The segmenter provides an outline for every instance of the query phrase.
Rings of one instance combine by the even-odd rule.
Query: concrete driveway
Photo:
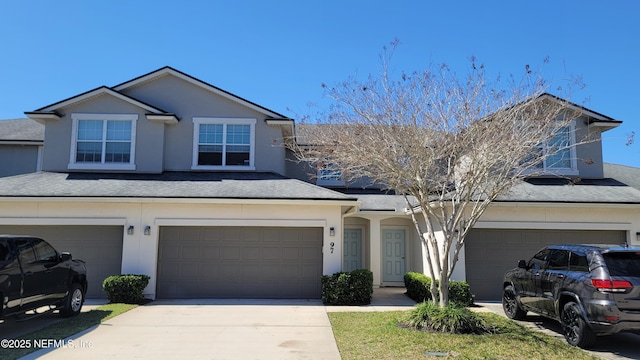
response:
[[[25,358],[64,359],[110,358],[115,359],[272,359],[341,359],[325,309],[320,300],[158,300],[130,311],[72,338],[70,346],[37,351]]]
[[[627,359],[640,359],[640,349],[637,344],[640,344],[640,335],[629,333],[619,333],[614,335],[598,337],[594,346],[586,351],[597,357],[610,360]],[[559,339],[565,341],[561,327],[559,323],[536,314],[529,312],[525,320],[516,322],[522,325]],[[482,303],[477,303],[478,307],[473,310],[482,311],[490,311],[502,316],[505,316],[501,303],[493,302],[486,302]]]

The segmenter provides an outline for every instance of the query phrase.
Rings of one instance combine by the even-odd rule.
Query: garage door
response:
[[[61,252],[70,252],[74,258],[81,259],[86,262],[87,269],[88,287],[87,298],[106,298],[106,294],[102,290],[102,282],[106,277],[121,273],[123,234],[123,226],[0,226],[0,233],[6,234],[29,235],[43,238]]]
[[[233,227],[161,227],[160,232],[158,267],[157,298],[321,298],[322,252],[322,228]]]
[[[471,232],[466,240],[465,254],[466,264],[466,278],[477,300],[501,300],[503,275],[506,271],[515,267],[520,259],[529,259],[539,250],[546,245],[559,244],[597,243],[612,244],[621,244],[626,242],[626,231],[579,231],[557,230],[476,229]]]

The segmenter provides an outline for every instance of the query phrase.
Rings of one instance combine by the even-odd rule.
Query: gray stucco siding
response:
[[[106,95],[102,95],[88,101],[79,103],[61,110],[66,115],[59,120],[48,121],[45,132],[45,139],[43,163],[43,171],[68,171],[70,158],[73,132],[73,121],[70,116],[74,113],[113,114],[135,114],[139,117],[136,123],[135,156],[134,162],[138,172],[161,172],[163,161],[163,142],[164,124],[150,121],[145,118],[146,111],[125,101]]]
[[[576,147],[576,159],[580,178],[603,178],[603,160],[602,151],[601,134],[598,128],[589,128],[586,117],[580,117],[575,120],[576,138],[576,142],[581,145]]]
[[[279,145],[282,134],[280,129],[276,127],[270,127],[265,123],[266,115],[236,102],[232,101],[186,81],[170,76],[166,76],[150,82],[124,90],[125,94],[177,115],[180,120],[178,124],[166,125],[165,132],[164,147],[171,150],[165,152],[164,169],[168,171],[191,171],[193,160],[193,151],[194,117],[229,118],[245,118],[256,119],[255,132],[255,167],[257,171],[272,171],[282,174],[286,173],[285,165],[286,157],[284,147]]]
[[[23,174],[37,171],[38,157],[39,151],[38,153],[39,145],[0,145],[0,177]]]

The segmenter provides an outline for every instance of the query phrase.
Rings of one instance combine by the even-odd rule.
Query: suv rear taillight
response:
[[[592,285],[600,291],[607,292],[624,292],[633,287],[633,286],[629,281],[619,280],[610,280],[596,279],[592,279]]]

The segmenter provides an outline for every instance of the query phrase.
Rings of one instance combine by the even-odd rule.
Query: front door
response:
[[[383,247],[383,282],[403,282],[406,269],[406,231],[403,229],[382,229]]]
[[[348,272],[362,268],[362,229],[344,229],[343,264],[342,272]]]

